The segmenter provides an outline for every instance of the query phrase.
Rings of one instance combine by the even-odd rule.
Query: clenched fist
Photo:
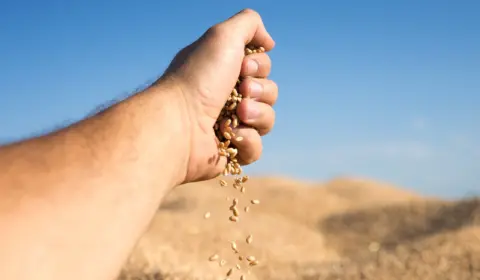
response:
[[[245,79],[238,89],[244,98],[237,108],[237,113],[241,122],[245,124],[234,129],[234,133],[244,139],[239,142],[232,139],[232,143],[239,149],[238,159],[240,163],[244,165],[252,163],[260,158],[262,151],[262,136],[268,133],[272,129],[275,119],[275,112],[272,107],[277,100],[278,90],[277,85],[267,78],[271,70],[271,62],[267,53],[254,53],[245,56],[244,51],[246,44],[264,48],[267,52],[274,47],[274,41],[266,30],[261,18],[257,12],[247,9],[220,23],[210,28],[196,41],[179,52],[171,63],[166,72],[156,83],[171,83],[178,89],[178,94],[182,101],[183,110],[187,115],[185,127],[188,131],[189,145],[188,165],[184,183],[213,178],[223,171],[226,163],[226,158],[218,156],[217,141],[213,127],[239,76]]]

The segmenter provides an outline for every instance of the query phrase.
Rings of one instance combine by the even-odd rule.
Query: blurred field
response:
[[[480,199],[473,198],[460,201],[443,201],[432,198],[425,198],[390,185],[364,180],[339,178],[323,184],[313,185],[283,178],[255,178],[247,182],[247,193],[242,195],[230,187],[221,188],[216,181],[205,182],[179,188],[172,192],[162,204],[149,229],[142,237],[118,279],[223,279],[229,266],[222,267],[206,260],[211,254],[217,252],[226,258],[229,264],[235,263],[228,241],[234,239],[242,241],[249,232],[254,234],[254,242],[247,249],[261,261],[259,266],[252,269],[247,279],[296,279],[307,280],[326,279],[330,280],[345,279],[480,279]],[[244,212],[238,225],[228,221],[228,207],[231,202],[226,200],[226,196],[239,196],[242,205],[252,198],[260,198],[261,204],[253,206],[248,214]],[[213,214],[207,221],[202,217],[207,210]],[[240,275],[237,271],[229,279],[239,279]],[[243,242],[240,246],[241,251],[247,248]]]

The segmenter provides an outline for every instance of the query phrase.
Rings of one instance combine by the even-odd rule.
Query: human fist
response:
[[[269,52],[274,46],[274,41],[266,30],[259,14],[252,10],[246,9],[225,21],[210,28],[196,41],[179,52],[174,59],[159,82],[167,80],[173,83],[178,90],[179,97],[183,99],[183,111],[187,114],[185,126],[189,133],[189,145],[188,165],[184,183],[210,179],[220,174],[226,166],[226,158],[218,155],[218,142],[213,127],[239,76],[245,78],[238,88],[244,99],[237,105],[237,114],[242,124],[238,127],[233,129],[236,137],[243,137],[242,141],[232,140],[232,144],[239,148],[237,158],[242,165],[247,165],[259,159],[262,152],[262,136],[268,133],[274,125],[275,113],[272,107],[276,101],[278,93],[277,85],[272,81],[267,79],[271,69],[271,62],[269,56],[265,53],[255,53],[245,56],[244,51],[246,44],[262,48]]]

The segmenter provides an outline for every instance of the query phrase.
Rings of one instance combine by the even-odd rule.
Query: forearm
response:
[[[177,107],[168,96],[155,92],[146,92],[137,95],[99,114],[60,131],[38,138],[0,148],[0,233],[0,272],[5,279],[100,279],[112,279],[149,222],[165,193],[178,183],[186,164],[186,145],[179,136],[182,125]]]

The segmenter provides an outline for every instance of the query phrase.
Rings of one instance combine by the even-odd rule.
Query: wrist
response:
[[[181,89],[175,81],[161,77],[162,78],[141,94],[145,94],[147,99],[153,106],[152,112],[156,115],[156,120],[153,125],[157,128],[160,136],[165,140],[164,145],[158,146],[165,155],[169,155],[159,164],[161,164],[160,168],[165,168],[167,165],[172,167],[173,183],[174,187],[184,182],[187,172],[188,165],[191,146],[191,125],[188,107]]]
[[[145,166],[149,170],[143,170],[143,174],[148,177],[152,176],[152,184],[159,180],[164,181],[168,181],[169,187],[175,187],[183,182],[187,172],[188,160],[190,150],[189,121],[185,104],[181,93],[171,81],[163,80],[126,100],[125,104],[121,104],[117,115],[121,115],[118,122],[127,127],[131,124],[135,135],[131,135],[135,140],[135,148],[137,152],[139,160],[141,161],[140,168]]]

